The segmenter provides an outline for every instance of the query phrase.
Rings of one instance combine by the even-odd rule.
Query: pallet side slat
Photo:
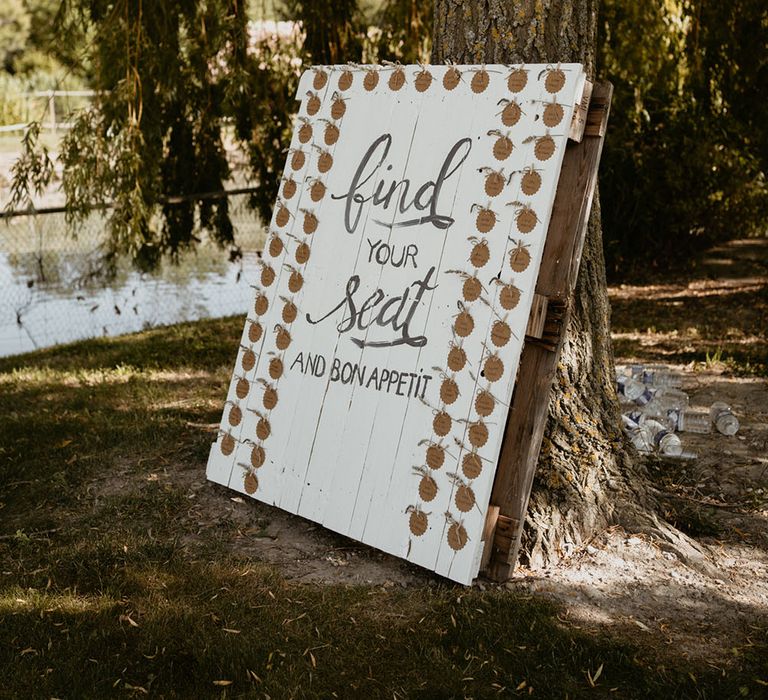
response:
[[[499,513],[486,573],[496,580],[505,580],[511,575],[517,559],[524,520],[547,419],[550,392],[568,319],[568,304],[575,287],[597,175],[613,89],[609,83],[596,83],[593,88],[582,142],[568,142],[562,168],[537,285],[536,292],[547,299],[547,313],[542,327],[541,340],[528,338],[522,354],[517,382],[507,422],[490,505],[498,506]]]

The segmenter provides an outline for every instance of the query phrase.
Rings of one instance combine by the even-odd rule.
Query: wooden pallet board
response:
[[[302,75],[297,96],[301,104],[264,260],[264,269],[243,334],[217,440],[210,453],[207,478],[466,584],[477,575],[493,531],[486,516],[510,400],[526,333],[544,339],[556,305],[547,294],[533,294],[568,138],[584,135],[589,122],[580,102],[587,82],[581,64],[557,66],[323,66]],[[451,368],[448,356],[456,348],[466,355],[460,367]],[[490,174],[498,175],[497,187],[489,188]],[[522,183],[530,172],[535,186]],[[430,460],[430,447],[442,458]]]
[[[576,284],[609,113],[613,86],[605,82],[593,85],[586,114],[579,117],[583,124],[583,138],[579,141],[570,141],[566,149],[536,288],[537,295],[546,301],[545,320],[529,331],[520,361],[518,381],[512,399],[491,498],[490,523],[485,527],[492,549],[484,555],[484,571],[493,579],[502,581],[510,577],[517,561],[525,517],[547,419],[550,393],[568,321],[569,305]]]

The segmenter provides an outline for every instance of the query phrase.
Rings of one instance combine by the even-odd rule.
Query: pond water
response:
[[[263,246],[264,231],[253,213],[232,208],[237,240],[244,253],[240,261],[231,262],[227,251],[205,241],[194,251],[183,254],[177,265],[165,260],[159,270],[150,274],[137,272],[127,261],[119,263],[115,277],[107,281],[99,274],[104,222],[100,215],[94,215],[78,229],[76,239],[66,228],[62,215],[52,214],[16,218],[0,222],[0,356],[11,355],[91,337],[112,336],[179,322],[245,313],[252,297],[250,286],[258,277],[258,251]]]

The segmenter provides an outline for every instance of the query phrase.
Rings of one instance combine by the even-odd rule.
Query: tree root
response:
[[[534,569],[545,568],[561,562],[579,550],[599,533],[617,525],[629,533],[647,536],[662,551],[672,553],[683,563],[690,568],[709,577],[722,580],[725,576],[714,564],[707,547],[683,533],[658,515],[656,502],[647,500],[641,505],[625,493],[615,499],[603,501],[599,507],[594,502],[588,506],[573,504],[570,508],[560,504],[546,503],[541,493],[533,493],[527,514],[520,556],[520,562]]]
[[[647,535],[664,551],[672,553],[689,568],[712,578],[723,580],[725,575],[715,566],[706,546],[699,543],[659,517],[656,513],[646,510],[641,510],[631,505],[618,511],[617,523],[629,532]]]

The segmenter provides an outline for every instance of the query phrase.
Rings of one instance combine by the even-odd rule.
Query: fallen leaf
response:
[[[214,679],[213,684],[217,686],[227,686],[231,685],[233,681],[229,680],[215,680]]]
[[[601,663],[594,676],[592,680],[596,682],[602,673],[604,665]]]
[[[141,626],[129,616],[131,615],[120,615],[119,620],[127,622],[132,626],[137,628]]]
[[[124,686],[125,689],[138,691],[146,695],[148,694],[148,691],[144,688],[140,686],[135,686],[125,681]]]

